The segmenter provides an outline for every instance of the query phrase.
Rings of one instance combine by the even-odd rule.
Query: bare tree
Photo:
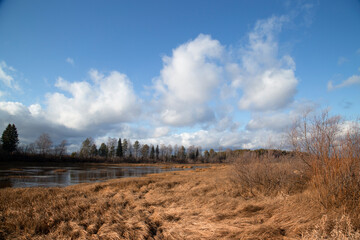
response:
[[[329,116],[328,110],[323,111],[321,114],[317,114],[313,111],[307,110],[301,117],[296,120],[289,132],[288,136],[294,151],[301,153],[307,153],[305,154],[301,154],[305,163],[310,166],[310,162],[306,157],[311,156],[311,159],[315,158],[322,161],[336,156],[340,153],[339,142],[341,118],[340,116]]]
[[[110,138],[109,136],[107,145],[108,149],[108,155],[110,158],[115,157],[116,150],[117,140],[116,138]]]
[[[166,146],[163,144],[161,144],[159,149],[159,153],[160,157],[162,160],[163,162],[165,160],[166,154]]]
[[[44,134],[41,134],[35,143],[38,149],[39,153],[45,155],[45,154],[49,154],[52,146],[52,141],[50,137],[47,133],[42,133]]]
[[[66,148],[67,142],[66,140],[63,140],[60,144],[55,147],[55,155],[60,156],[60,157],[66,154],[67,150]]]
[[[37,153],[36,152],[36,144],[34,143],[30,143],[26,148],[26,153],[33,154]]]
[[[350,131],[345,128],[340,116],[330,116],[328,111],[324,111],[319,114],[312,112],[306,112],[294,125],[289,132],[289,136],[291,143],[301,160],[307,164],[309,171],[307,171],[312,185],[316,191],[318,200],[326,209],[333,208],[345,207],[346,211],[351,214],[360,204],[360,178],[359,174],[360,168],[359,158],[360,154],[359,150],[359,129],[353,128]]]
[[[173,153],[173,149],[171,144],[170,143],[167,147],[167,153],[166,154],[168,162],[169,161],[171,161],[172,153]]]
[[[139,157],[140,147],[141,147],[139,141],[136,140],[134,144],[133,145],[134,153],[134,157],[137,159]]]
[[[91,147],[94,143],[93,139],[90,137],[88,138],[86,138],[82,143],[82,145],[80,151],[80,157],[86,158],[90,157],[91,153]]]

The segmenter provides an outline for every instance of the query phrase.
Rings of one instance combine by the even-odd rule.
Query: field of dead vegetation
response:
[[[245,198],[238,186],[239,182],[234,165],[218,165],[208,168],[188,171],[161,173],[139,178],[111,180],[103,183],[74,185],[64,188],[44,188],[0,189],[0,239],[302,239],[319,238],[323,232],[332,231],[341,224],[344,229],[349,222],[345,218],[339,219],[337,214],[323,211],[321,207],[314,199],[311,190],[303,190],[299,192],[280,192],[274,195],[268,195],[260,194]],[[352,229],[347,229],[350,235],[355,236]]]

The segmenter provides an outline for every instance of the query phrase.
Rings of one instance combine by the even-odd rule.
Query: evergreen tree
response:
[[[148,159],[149,151],[150,147],[146,144],[142,146],[141,151],[142,157],[146,159],[147,157]]]
[[[157,144],[155,152],[156,156],[156,159],[159,159],[159,147]]]
[[[107,157],[108,151],[108,149],[105,143],[102,143],[100,147],[98,153],[99,151],[99,156],[103,157]]]
[[[118,144],[116,152],[116,156],[119,157],[123,157],[123,153],[122,144],[121,138],[119,138],[118,143]]]
[[[181,147],[178,152],[178,157],[181,161],[185,161],[186,157],[186,150],[184,146],[181,146]]]
[[[94,157],[98,155],[98,152],[96,144],[95,143],[91,146],[90,153],[92,157]]]
[[[205,161],[208,161],[210,157],[210,154],[208,150],[205,150],[204,155]]]
[[[150,158],[153,159],[154,159],[155,155],[155,149],[153,145],[152,145],[150,153]]]
[[[19,142],[17,130],[14,124],[9,124],[5,130],[4,131],[1,138],[2,146],[2,147],[5,151],[12,152],[16,150]]]

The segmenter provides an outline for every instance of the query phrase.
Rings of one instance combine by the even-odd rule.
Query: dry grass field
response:
[[[339,212],[325,210],[314,197],[314,193],[310,188],[300,187],[297,191],[287,185],[265,194],[253,188],[252,195],[244,194],[245,188],[239,188],[240,182],[236,165],[219,165],[208,168],[186,171],[155,174],[140,178],[118,179],[96,184],[83,184],[61,188],[0,189],[0,239],[302,239],[324,239],[321,237],[342,236],[346,239],[355,239],[360,236],[354,231],[349,218]],[[299,176],[297,172],[289,173]],[[273,171],[273,176],[279,173]],[[278,168],[280,163],[276,163]],[[293,176],[292,181],[296,181]]]

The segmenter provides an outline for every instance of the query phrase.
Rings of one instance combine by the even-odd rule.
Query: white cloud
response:
[[[5,61],[1,61],[0,64],[0,81],[4,83],[3,84],[9,88],[17,90],[21,90],[20,89],[18,85],[15,81],[13,77],[9,72],[15,72],[15,69],[12,67],[7,65]]]
[[[124,74],[114,71],[106,75],[102,74],[95,70],[91,70],[89,73],[92,82],[69,82],[59,77],[56,82],[56,87],[64,92],[47,93],[46,98],[47,100],[44,108],[39,104],[34,104],[26,106],[19,102],[0,102],[0,124],[4,129],[8,123],[14,123],[18,129],[21,143],[28,143],[32,142],[41,134],[45,132],[49,134],[55,143],[67,138],[70,143],[77,145],[86,137],[91,136],[96,138],[113,134],[116,138],[124,134],[130,138],[132,133],[135,137],[144,136],[142,130],[137,131],[134,127],[127,131],[125,121],[134,122],[141,112],[139,100],[133,91],[132,84]],[[165,129],[162,129],[162,133],[165,134]]]
[[[108,76],[101,74],[96,70],[91,70],[89,74],[94,83],[90,83],[85,81],[71,83],[59,77],[56,83],[56,87],[71,94],[70,98],[59,92],[47,94],[47,104],[46,115],[49,120],[58,124],[71,128],[80,130],[91,126],[95,126],[101,124],[117,123],[129,121],[135,118],[140,112],[138,100],[133,90],[132,85],[127,76],[116,71],[111,72]]]
[[[74,66],[75,62],[73,61],[75,60],[69,57],[66,59],[66,62]]]
[[[269,19],[258,21],[253,31],[249,33],[249,45],[240,52],[241,56],[241,64],[228,64],[227,69],[232,77],[232,87],[242,89],[242,95],[238,103],[239,108],[244,110],[259,111],[277,110],[283,108],[292,102],[295,94],[298,81],[295,75],[295,62],[289,55],[285,55],[280,58],[278,56],[278,44],[276,40],[276,36],[280,31],[284,22],[289,20],[285,17],[271,17]]]
[[[32,116],[36,116],[36,117],[41,115],[43,111],[42,112],[42,107],[38,104],[33,104],[31,105],[30,105],[28,109],[29,109],[29,111]]]
[[[18,102],[0,102],[0,110],[7,112],[10,115],[18,115],[22,114],[26,111],[28,110],[26,108],[22,103]]]
[[[160,137],[165,136],[169,133],[170,129],[171,128],[165,127],[158,127],[156,128],[155,129],[153,135],[153,137],[157,138]]]
[[[341,83],[337,85],[333,85],[333,82],[331,81],[328,82],[327,87],[328,90],[333,90],[339,88],[347,87],[353,85],[360,84],[360,75],[354,75],[345,80]]]
[[[78,139],[82,135],[77,132],[62,126],[54,124],[46,119],[40,105],[36,104],[32,105],[28,107],[18,102],[0,102],[0,128],[5,129],[6,125],[13,122],[16,126],[19,134],[20,142],[23,144],[27,144],[34,141],[37,137],[43,133],[49,133],[54,143],[58,143],[64,139],[70,140],[76,138]]]
[[[185,146],[186,148],[190,146],[201,146],[203,150],[212,148],[216,150],[230,148],[250,148],[252,149],[270,146],[274,148],[279,147],[283,144],[284,136],[283,132],[278,132],[266,129],[260,129],[256,131],[243,130],[231,131],[219,131],[214,128],[213,129],[184,132],[177,134],[168,135],[161,137],[157,137],[142,139],[141,143],[159,144]]]
[[[279,131],[279,132],[283,131],[288,127],[289,127],[292,122],[292,118],[288,116],[290,115],[289,114],[281,113],[275,113],[271,114],[267,114],[263,115],[264,114],[258,114],[253,117],[248,123],[246,127],[246,129],[253,131],[264,129],[266,129],[274,131]]]
[[[209,121],[214,118],[214,114],[208,105],[208,101],[212,99],[215,95],[215,90],[222,81],[222,67],[216,62],[221,59],[223,52],[223,47],[217,40],[213,40],[209,35],[200,34],[197,38],[184,44],[173,50],[172,57],[165,56],[163,59],[164,66],[159,77],[155,81],[154,86],[160,98],[159,102],[161,120],[166,124],[179,126],[182,125],[191,125],[196,123]]]

